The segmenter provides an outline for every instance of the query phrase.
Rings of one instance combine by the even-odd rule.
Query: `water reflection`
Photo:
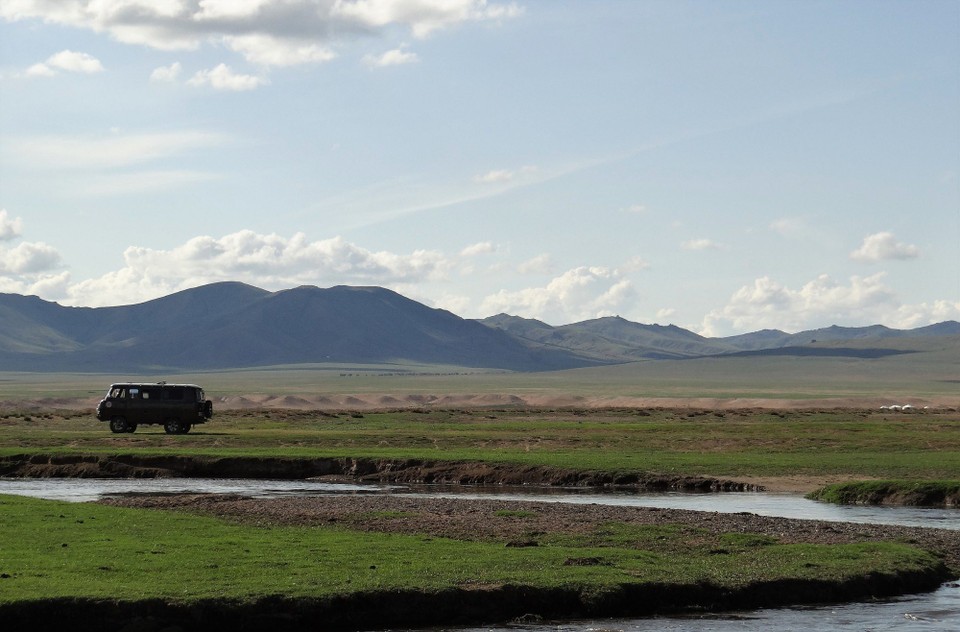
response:
[[[827,606],[760,610],[751,612],[697,617],[656,617],[641,619],[588,620],[565,623],[547,623],[478,628],[459,628],[456,632],[740,632],[808,632],[820,630],[835,632],[957,632],[960,628],[960,584],[951,584],[942,587],[934,593],[888,600],[872,603],[859,603]]]
[[[157,478],[143,479],[42,479],[0,479],[0,493],[22,495],[77,502],[94,501],[105,496],[125,494],[190,493],[234,494],[261,498],[289,496],[372,493],[387,493],[399,495],[465,498],[471,499],[495,497],[499,499],[668,508],[729,513],[746,512],[767,516],[857,523],[894,524],[960,530],[960,509],[871,506],[842,506],[808,500],[799,495],[761,492],[683,493],[598,492],[594,490],[569,488],[442,486],[332,483],[312,480],[216,479]]]

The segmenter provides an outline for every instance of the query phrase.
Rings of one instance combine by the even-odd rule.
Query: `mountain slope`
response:
[[[593,363],[561,349],[537,349],[504,333],[440,310],[432,309],[383,288],[336,287],[327,289],[304,287],[272,293],[239,283],[219,283],[189,290],[137,305],[105,308],[68,308],[29,297],[0,295],[0,314],[7,316],[0,325],[0,361],[11,370],[140,370],[150,368],[206,369],[318,362],[411,362],[519,370],[545,370],[586,366]]]
[[[499,314],[479,321],[487,325],[504,331],[524,340],[547,347],[567,349],[583,357],[606,363],[630,362],[645,359],[675,359],[717,354],[735,349],[719,341],[705,338],[687,330],[675,326],[647,325],[636,323],[617,317],[605,317],[557,327],[553,327],[539,321]]]
[[[433,309],[384,288],[339,286],[323,289],[307,285],[274,293],[241,283],[214,283],[135,305],[100,308],[70,308],[29,296],[0,293],[0,370],[132,372],[166,370],[216,369],[310,363],[412,363],[532,371],[541,371],[665,359],[682,359],[722,355],[816,355],[869,358],[908,352],[923,338],[960,336],[960,323],[951,321],[912,330],[897,330],[877,325],[857,328],[831,327],[791,334],[771,329],[727,338],[707,338],[676,326],[644,325],[613,316],[555,327],[539,321],[501,314],[480,321],[466,320],[444,310]]]

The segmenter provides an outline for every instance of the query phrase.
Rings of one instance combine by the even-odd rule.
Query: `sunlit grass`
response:
[[[950,479],[960,470],[960,413],[950,412],[894,415],[861,411],[725,412],[658,409],[643,411],[625,409],[589,411],[541,410],[451,410],[329,414],[318,411],[230,411],[218,413],[208,424],[196,427],[189,435],[167,436],[159,426],[141,426],[135,434],[115,435],[89,414],[17,413],[0,414],[0,454],[146,454],[287,458],[349,457],[514,463],[583,470],[724,476],[837,475],[871,478]]]
[[[940,568],[933,556],[908,546],[884,543],[817,545],[780,544],[772,538],[747,534],[695,535],[691,543],[687,528],[669,524],[647,527],[610,524],[584,535],[560,537],[542,533],[538,546],[506,548],[503,542],[467,541],[412,535],[359,532],[333,527],[252,526],[184,513],[130,509],[0,496],[0,602],[61,597],[134,600],[152,598],[186,602],[210,598],[248,601],[275,595],[316,597],[414,588],[428,592],[473,585],[524,585],[545,588],[560,587],[588,593],[617,590],[627,583],[708,584],[731,587],[784,579],[842,581],[875,573],[899,573]]]

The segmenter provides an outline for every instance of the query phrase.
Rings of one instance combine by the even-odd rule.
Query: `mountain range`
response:
[[[676,326],[644,325],[613,316],[560,326],[503,314],[480,320],[464,319],[445,310],[430,308],[385,288],[341,286],[322,288],[307,286],[272,292],[237,282],[221,282],[187,290],[140,304],[103,308],[67,307],[32,296],[0,293],[0,369],[24,371],[79,371],[102,372],[162,370],[205,370],[314,363],[412,363],[528,371],[542,371],[615,364],[654,359],[678,359],[731,354],[829,354],[873,357],[898,351],[883,348],[884,339],[960,335],[960,322],[950,321],[911,330],[898,330],[877,325],[859,328],[833,327],[791,334],[773,329],[724,338],[708,338]],[[840,341],[862,341],[854,348],[845,348]]]

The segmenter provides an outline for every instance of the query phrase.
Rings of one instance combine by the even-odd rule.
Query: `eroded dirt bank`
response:
[[[0,456],[0,476],[19,477],[153,478],[158,477],[248,478],[293,480],[322,477],[355,481],[380,482],[491,485],[528,485],[582,487],[631,487],[639,490],[730,491],[760,491],[760,485],[712,478],[655,475],[632,472],[617,473],[507,464],[440,461],[413,459],[326,458],[308,459],[286,458],[238,458],[193,456],[103,455],[34,455]]]

